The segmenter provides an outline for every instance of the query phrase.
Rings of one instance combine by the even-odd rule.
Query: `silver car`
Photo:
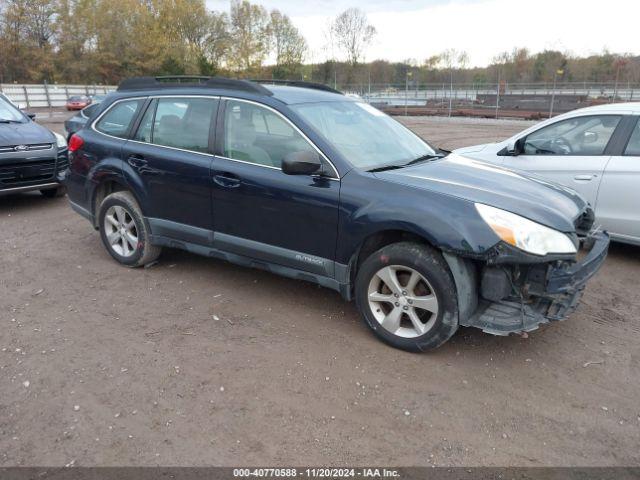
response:
[[[462,148],[455,151],[461,155],[510,168],[532,172],[574,189],[584,196],[594,208],[596,216],[596,225],[609,232],[612,239],[622,242],[640,245],[640,103],[620,103],[603,105],[576,110],[539,123],[502,142]]]

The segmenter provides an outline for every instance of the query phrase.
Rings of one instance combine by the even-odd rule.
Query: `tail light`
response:
[[[70,139],[68,145],[68,151],[70,152],[74,152],[80,149],[84,145],[84,141],[79,135],[75,134],[73,134]]]

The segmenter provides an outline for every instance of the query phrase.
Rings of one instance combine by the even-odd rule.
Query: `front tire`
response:
[[[355,290],[356,304],[365,322],[379,338],[393,347],[412,352],[421,352],[436,348],[448,341],[458,328],[458,312],[457,295],[454,282],[449,269],[441,254],[432,248],[418,243],[408,242],[401,242],[384,247],[374,253],[363,262],[356,277]]]
[[[120,263],[130,267],[137,267],[146,265],[156,260],[161,252],[161,248],[150,244],[150,230],[137,202],[131,193],[124,191],[119,191],[109,195],[104,199],[99,208],[98,219],[102,241],[105,247],[112,257]]]

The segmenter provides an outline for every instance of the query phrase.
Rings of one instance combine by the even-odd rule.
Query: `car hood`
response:
[[[454,150],[454,153],[462,155],[469,153],[474,153],[482,151],[487,147],[493,144],[479,144],[481,145],[477,145],[465,147],[457,149]]]
[[[30,144],[47,143],[53,143],[56,141],[54,136],[49,130],[34,122],[30,121],[25,123],[7,123],[9,124],[0,123],[0,146],[26,145]]]
[[[383,180],[453,196],[503,209],[563,232],[574,232],[574,221],[587,205],[586,201],[574,191],[536,176],[521,172],[517,172],[483,162],[466,158],[456,154],[452,154],[443,159],[427,162],[403,168],[375,173],[377,177]]]

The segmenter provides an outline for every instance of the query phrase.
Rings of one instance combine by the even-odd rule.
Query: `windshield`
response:
[[[322,135],[349,161],[356,167],[368,170],[388,165],[405,164],[415,159],[437,153],[432,148],[407,128],[375,108],[365,103],[346,101],[342,102],[324,102],[293,105],[290,107]]]
[[[0,96],[0,122],[21,122],[25,121],[24,115],[12,104],[4,97]]]

